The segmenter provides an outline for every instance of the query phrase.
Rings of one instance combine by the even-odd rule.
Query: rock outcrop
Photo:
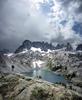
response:
[[[82,51],[82,44],[79,44],[76,49],[77,51],[80,50]]]
[[[36,80],[31,78],[22,76],[23,75],[7,74],[2,74],[4,75],[0,75],[0,100],[81,100],[82,98],[82,96],[81,96],[77,93],[73,91],[68,89],[61,85],[53,84],[40,80]]]
[[[73,49],[71,44],[69,43],[67,43],[66,47],[66,51],[72,51]]]

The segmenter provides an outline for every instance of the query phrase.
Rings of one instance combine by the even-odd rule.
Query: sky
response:
[[[12,51],[14,51],[23,41],[28,39],[32,41],[46,41],[50,43],[50,42],[54,44],[59,43],[63,43],[70,42],[74,45],[79,44],[77,43],[82,43],[82,0],[0,0],[0,49],[8,49]]]

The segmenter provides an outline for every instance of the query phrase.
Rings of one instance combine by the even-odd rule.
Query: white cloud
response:
[[[54,5],[51,9],[54,11],[50,13],[52,14],[49,14],[54,17],[51,18],[51,22],[53,22],[54,26],[54,27],[56,34],[57,37],[54,37],[55,40],[57,38],[58,40],[58,36],[59,34],[59,39],[62,39],[62,38],[60,38],[60,34],[63,38],[65,40],[66,40],[70,39],[68,40],[72,39],[72,42],[75,42],[77,39],[79,42],[82,41],[81,37],[80,36],[80,35],[75,33],[72,28],[74,24],[74,22],[79,20],[80,19],[81,21],[81,18],[82,20],[81,15],[78,14],[77,16],[76,9],[79,7],[78,2],[71,2],[69,6],[67,8],[61,5],[63,4],[61,2],[57,2],[57,0],[55,1],[53,0],[54,4]],[[66,21],[66,24],[65,25],[61,25],[60,21],[61,22],[62,21]]]
[[[78,13],[77,15],[76,11],[79,7],[80,6],[79,2],[75,2],[70,0],[71,2],[66,6],[62,5],[62,2],[58,2],[58,0],[53,0],[52,1],[53,5],[46,5],[50,3],[50,0],[9,0],[5,2],[1,10],[0,10],[2,13],[0,21],[3,25],[4,27],[4,29],[1,28],[2,32],[6,34],[3,38],[3,41],[8,39],[11,38],[12,38],[13,42],[16,43],[16,41],[14,41],[12,37],[16,38],[16,40],[21,41],[25,40],[23,39],[38,40],[42,40],[49,41],[53,39],[54,39],[55,42],[67,41],[71,39],[72,41],[73,42],[80,41],[82,40],[79,34],[75,34],[75,33],[72,28],[74,26],[74,22],[77,21],[77,22],[81,22],[82,18],[82,13]],[[44,3],[46,4],[44,5],[50,6],[49,9],[50,9],[49,12],[47,10],[47,15],[46,13],[41,11],[41,8]],[[65,25],[61,24],[62,21],[65,21]],[[44,9],[46,9],[45,6]],[[65,1],[67,0],[63,0]],[[59,0],[60,1],[62,0]]]

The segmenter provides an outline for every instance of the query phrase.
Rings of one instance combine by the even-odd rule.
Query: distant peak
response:
[[[51,44],[47,43],[49,42],[39,41],[33,41],[33,42],[29,40],[25,40],[22,44],[23,45],[19,46],[20,47],[16,49],[15,53],[17,53],[21,52],[25,49],[30,50],[31,48],[32,47],[41,49],[41,51],[48,51],[48,49],[53,50],[56,48]]]

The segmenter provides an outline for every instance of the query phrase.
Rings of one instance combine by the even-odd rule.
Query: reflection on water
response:
[[[35,78],[40,76],[42,79],[53,83],[66,83],[67,82],[63,76],[61,74],[60,76],[56,74],[51,71],[44,70],[38,69],[39,70],[36,69],[32,70],[33,71],[23,73],[23,74],[28,76],[33,77]]]
[[[33,77],[35,78],[41,76],[41,70],[40,69],[38,70],[33,70],[32,78]]]
[[[33,72],[33,77],[36,77],[37,75],[37,71],[35,69]]]

